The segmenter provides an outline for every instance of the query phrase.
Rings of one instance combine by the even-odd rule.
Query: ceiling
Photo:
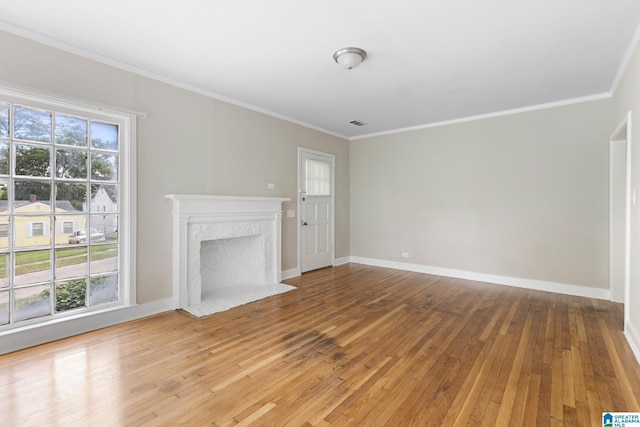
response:
[[[188,89],[346,138],[353,138],[579,98],[609,95],[634,42],[640,19],[640,0],[395,0],[335,0],[313,1],[279,0],[111,0],[107,3],[82,0],[22,0],[0,3],[0,29],[26,37]],[[349,45],[367,50],[368,57],[357,69],[343,70],[332,59],[333,52]],[[368,124],[359,128],[349,123],[354,119]]]

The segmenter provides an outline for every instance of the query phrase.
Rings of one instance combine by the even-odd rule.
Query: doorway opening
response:
[[[631,112],[628,112],[612,134],[610,140],[610,256],[610,299],[615,302],[624,302],[624,317],[625,327],[629,319],[629,300],[631,273],[632,232],[631,215],[631,209],[636,203],[635,191],[631,187]]]

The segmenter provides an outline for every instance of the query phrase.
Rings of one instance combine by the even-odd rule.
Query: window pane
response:
[[[51,186],[50,182],[30,180],[15,180],[14,185],[14,211],[17,213],[26,213],[51,212]]]
[[[1,253],[0,256],[0,288],[5,288],[9,287],[9,280],[8,275],[7,277],[8,271],[7,267],[9,260],[9,254],[7,253]]]
[[[56,266],[55,275],[56,279],[66,279],[85,276],[88,274],[87,251],[86,245],[81,247],[77,247],[60,249],[56,249]]]
[[[77,179],[85,179],[87,176],[87,153],[84,151],[56,149],[56,178]]]
[[[90,249],[90,274],[118,272],[119,268],[119,254],[117,242],[118,236],[118,215],[91,215],[90,219],[91,225],[96,237],[92,238]]]
[[[118,215],[108,214],[103,215],[90,215],[90,221],[91,229],[98,233],[92,238],[92,243],[117,240],[118,219]]]
[[[14,320],[19,321],[44,316],[51,314],[51,294],[50,285],[40,285],[15,290],[15,301]]]
[[[9,291],[2,291],[0,294],[0,325],[9,324]]]
[[[310,159],[306,159],[306,192],[308,196],[329,196],[331,193],[331,183],[330,164],[329,162]]]
[[[55,215],[55,245],[63,245],[85,243],[84,239],[86,235],[85,229],[86,219],[85,215]]]
[[[99,153],[92,153],[91,158],[91,179],[103,181],[109,180],[114,181],[118,179],[118,158],[116,155],[112,155]]]
[[[9,247],[9,216],[0,216],[0,250],[7,250]]]
[[[79,279],[79,280],[57,283],[55,287],[56,297],[55,311],[60,312],[86,306],[86,279]]]
[[[18,175],[38,177],[47,177],[51,175],[50,153],[50,149],[48,148],[25,145],[15,145],[16,156],[15,173]]]
[[[0,212],[4,213],[8,213],[8,180],[6,179],[0,178]]]
[[[91,257],[90,270],[91,274],[109,273],[118,272],[118,247],[116,243],[109,244],[91,245],[90,248],[90,259]]]
[[[118,185],[114,184],[99,184],[92,185],[91,208],[91,212],[117,212],[118,208]]]
[[[87,121],[85,120],[60,114],[56,114],[55,125],[55,140],[56,144],[87,147]]]
[[[50,112],[22,107],[14,106],[14,138],[24,140],[44,142],[51,142],[51,129],[52,121]]]
[[[14,230],[13,237],[15,248],[30,248],[42,246],[48,246],[51,244],[50,221],[50,216],[20,216],[16,215],[14,218]]]
[[[0,142],[0,174],[7,175],[8,175],[10,170],[9,167],[9,148],[8,144],[4,142]]]
[[[90,287],[90,302],[92,306],[105,303],[117,301],[118,299],[118,279],[116,275],[107,276],[92,277]]]
[[[8,133],[9,125],[9,104],[2,103],[0,106],[0,138],[8,138],[9,132]]]
[[[14,285],[25,285],[44,282],[51,280],[51,271],[50,250],[33,251],[21,252],[15,254],[15,281]]]
[[[91,122],[91,146],[94,148],[112,150],[118,150],[119,146],[118,141],[118,125],[96,122]]]
[[[56,212],[82,212],[87,210],[86,195],[87,197],[87,188],[86,184],[66,183],[56,183]]]

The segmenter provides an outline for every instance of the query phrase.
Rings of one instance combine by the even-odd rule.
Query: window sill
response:
[[[90,311],[51,320],[18,327],[0,332],[0,354],[4,354],[53,341],[134,320],[174,309],[174,303],[172,298],[165,299],[143,304],[117,305],[94,311]]]

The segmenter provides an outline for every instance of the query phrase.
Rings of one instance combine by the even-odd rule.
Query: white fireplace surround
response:
[[[281,232],[282,202],[291,200],[286,198],[170,194],[165,196],[173,202],[173,247],[172,251],[173,269],[172,281],[175,308],[186,309],[200,305],[203,291],[202,273],[211,277],[212,273],[201,267],[201,252],[211,252],[207,247],[210,240],[223,242],[227,239],[254,237],[251,239],[238,239],[238,241],[253,241],[250,252],[255,254],[255,247],[260,248],[265,258],[258,261],[258,273],[254,262],[252,276],[253,280],[263,280],[265,284],[275,284],[281,282]],[[203,247],[202,242],[207,242]],[[222,275],[228,277],[228,273]]]

